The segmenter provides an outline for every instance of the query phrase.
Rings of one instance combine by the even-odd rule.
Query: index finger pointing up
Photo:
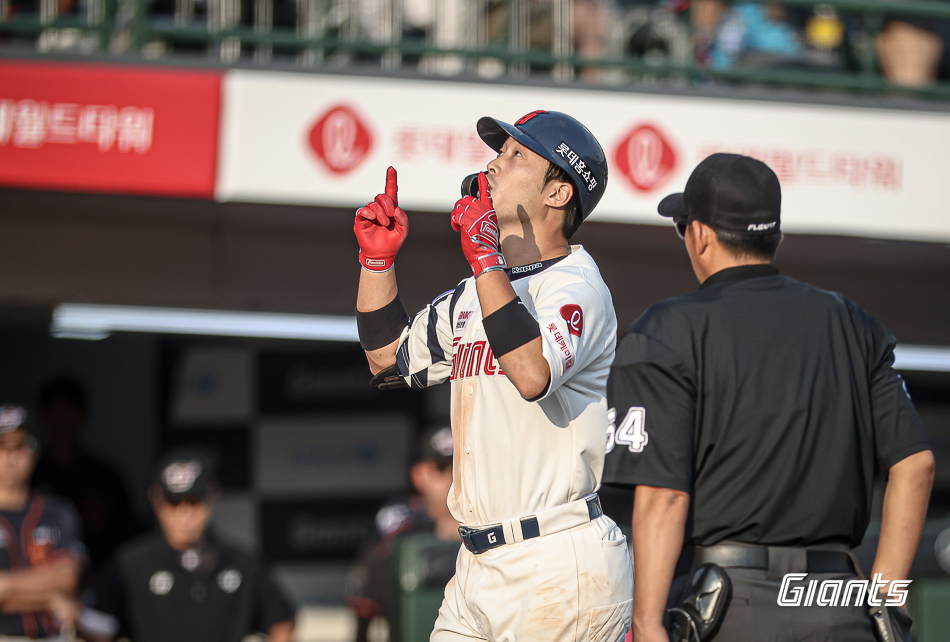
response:
[[[487,172],[480,172],[478,175],[478,199],[484,203],[491,204],[491,200],[489,192],[489,187],[487,179]]]
[[[397,192],[397,173],[394,167],[390,166],[387,171],[387,175],[385,193],[388,196],[392,199],[394,204],[398,205]]]

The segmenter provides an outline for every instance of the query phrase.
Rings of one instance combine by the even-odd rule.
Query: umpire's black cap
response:
[[[776,174],[764,163],[748,156],[726,153],[716,153],[703,160],[694,170],[688,179],[684,192],[669,195],[660,202],[657,210],[661,215],[678,220],[698,220],[715,229],[741,234],[767,234],[780,231],[781,188]]]
[[[184,500],[204,501],[218,489],[215,458],[209,453],[200,449],[184,448],[170,452],[161,459],[157,468],[155,482],[160,489],[165,500],[173,503]]]

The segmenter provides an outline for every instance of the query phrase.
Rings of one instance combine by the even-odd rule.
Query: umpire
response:
[[[619,346],[608,384],[608,403],[616,411],[609,431],[604,483],[635,488],[633,526],[635,579],[634,639],[638,642],[668,641],[663,612],[696,589],[670,591],[675,578],[725,587],[730,580],[713,581],[702,564],[715,563],[731,578],[731,599],[723,599],[724,614],[702,639],[724,641],[874,641],[868,606],[819,606],[813,595],[796,606],[780,606],[778,598],[806,595],[810,582],[858,580],[849,549],[861,543],[869,522],[875,475],[887,475],[880,539],[872,573],[882,576],[880,595],[900,596],[900,585],[890,583],[907,577],[921,534],[933,479],[934,461],[924,429],[893,365],[895,339],[878,321],[847,298],[785,277],[771,264],[780,241],[780,182],[768,166],[749,157],[715,153],[697,166],[682,193],[670,195],[659,204],[659,214],[672,218],[701,285],[698,291],[654,304],[631,326]],[[781,586],[789,573],[808,573],[803,580]],[[709,611],[711,593],[697,605]],[[904,621],[906,614],[893,608],[892,618]],[[867,595],[868,604],[878,603],[877,595]]]

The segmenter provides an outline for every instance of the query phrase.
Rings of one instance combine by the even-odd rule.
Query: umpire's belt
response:
[[[742,543],[721,543],[711,546],[696,546],[692,567],[695,568],[705,563],[713,563],[725,568],[769,569],[769,550],[784,548]],[[814,573],[834,573],[851,574],[856,572],[848,553],[840,551],[805,549],[806,567],[803,572]]]
[[[545,510],[535,515],[513,519],[493,526],[477,527],[460,526],[459,531],[464,546],[472,553],[478,554],[500,546],[562,531],[582,525],[600,517],[603,513],[599,498],[595,493],[584,498]]]

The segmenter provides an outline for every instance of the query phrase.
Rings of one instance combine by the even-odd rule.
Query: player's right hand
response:
[[[466,196],[457,201],[451,216],[451,223],[454,230],[460,232],[462,249],[476,277],[484,272],[507,267],[500,245],[500,232],[497,217],[490,196],[486,173],[482,172],[478,175],[479,197]]]
[[[398,207],[396,170],[390,166],[387,171],[386,187],[384,193],[377,195],[374,200],[356,211],[354,229],[360,248],[360,262],[364,269],[374,272],[385,272],[393,267],[395,258],[408,233],[408,219],[404,211]]]

